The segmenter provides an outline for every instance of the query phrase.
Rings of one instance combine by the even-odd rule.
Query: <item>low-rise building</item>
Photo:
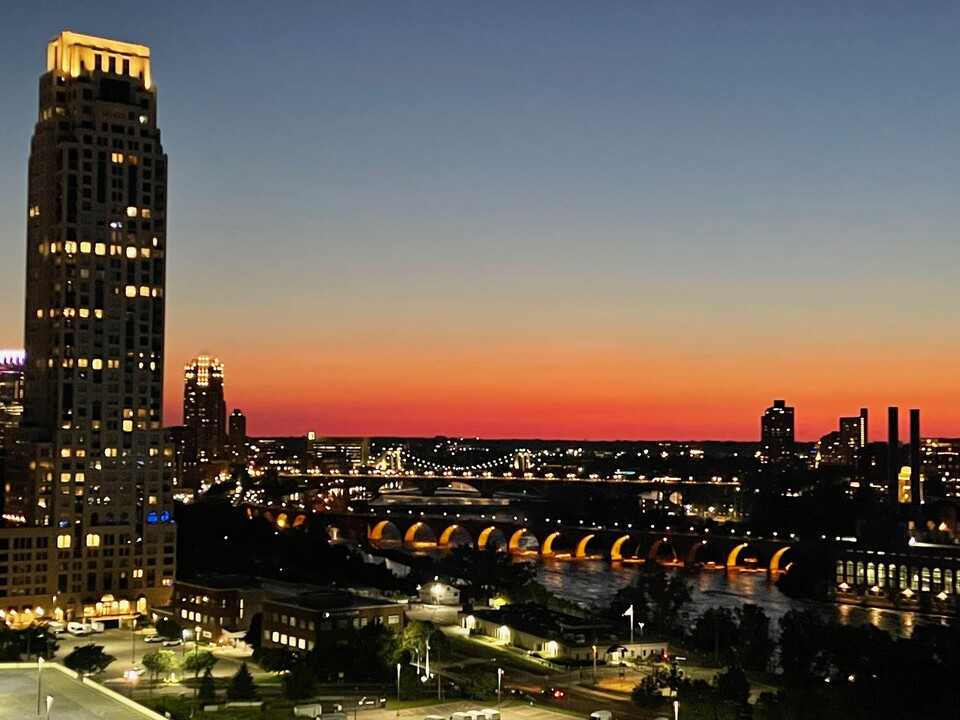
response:
[[[173,617],[182,627],[199,627],[201,641],[223,644],[230,644],[243,637],[250,628],[253,617],[262,611],[265,593],[259,581],[247,576],[232,575],[207,577],[188,582],[178,581],[175,586],[172,603]]]
[[[311,651],[316,645],[346,644],[354,632],[374,622],[397,632],[403,631],[405,619],[403,606],[394,602],[357,595],[347,591],[316,589],[285,596],[266,598],[263,605],[262,645],[266,647],[283,648],[300,651]]]
[[[558,660],[584,663],[595,660],[612,663],[634,662],[667,655],[668,643],[650,638],[637,643],[622,643],[611,625],[607,622],[584,619],[550,610],[540,604],[503,605],[500,609],[476,609],[471,612],[461,612],[458,617],[460,626],[472,633],[491,637],[501,642],[527,651],[548,660]]]

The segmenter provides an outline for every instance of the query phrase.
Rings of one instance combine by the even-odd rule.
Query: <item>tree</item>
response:
[[[264,670],[270,672],[280,673],[289,671],[300,662],[301,658],[298,653],[282,648],[262,648],[253,652],[253,660]]]
[[[257,613],[252,616],[249,629],[244,636],[243,640],[257,652],[262,646],[262,613]]]
[[[258,695],[252,676],[245,661],[231,678],[226,690],[227,699],[235,701],[255,700]]]
[[[632,702],[642,708],[655,709],[662,707],[667,701],[662,691],[668,686],[668,680],[666,672],[656,667],[651,674],[644,676],[631,692],[631,698]]]
[[[165,649],[160,649],[145,654],[142,659],[142,664],[149,674],[150,679],[154,682],[162,676],[165,676],[174,671],[178,663],[176,656],[172,651]]]
[[[284,675],[282,680],[284,697],[293,701],[306,699],[315,695],[317,690],[317,679],[313,670],[307,662],[301,661],[294,664],[288,673]]]
[[[744,669],[759,671],[766,670],[771,660],[775,644],[770,635],[770,621],[763,609],[755,604],[745,604],[736,611],[738,623],[737,636],[738,659]]]
[[[211,669],[215,665],[218,660],[210,650],[196,650],[186,654],[181,663],[181,667],[182,671],[192,673],[196,675]]]
[[[216,694],[215,685],[210,668],[206,668],[199,685],[197,697],[200,705],[210,704],[216,701]]]
[[[752,713],[749,702],[750,690],[750,684],[742,668],[734,664],[716,675],[714,682],[718,698],[730,705],[737,718],[750,718]]]
[[[71,670],[84,675],[93,675],[104,671],[116,658],[104,652],[104,647],[90,643],[76,648],[68,654],[64,660],[64,664]]]
[[[156,630],[157,634],[167,639],[183,639],[183,629],[178,623],[168,618],[161,618],[156,625]]]
[[[686,579],[676,575],[671,577],[660,567],[643,568],[633,585],[619,591],[610,607],[610,617],[619,617],[630,605],[634,606],[635,620],[645,622],[652,628],[665,632],[680,629],[680,619],[683,608],[691,600],[691,592]]]
[[[738,635],[738,627],[734,613],[730,609],[719,607],[706,609],[693,625],[689,641],[693,647],[706,654],[713,655],[718,665],[729,663],[735,653]]]

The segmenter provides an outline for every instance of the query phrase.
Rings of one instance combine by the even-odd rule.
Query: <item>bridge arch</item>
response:
[[[793,548],[789,545],[781,548],[776,551],[771,558],[768,568],[768,571],[772,574],[774,574],[787,571],[791,563],[787,563],[785,566],[781,567],[781,563],[784,555]]]
[[[508,546],[509,550],[513,552],[525,552],[531,548],[525,548],[522,544],[523,538],[532,538],[536,543],[538,550],[540,547],[540,543],[538,538],[527,528],[521,528],[514,532],[509,539]]]
[[[553,545],[556,540],[561,537],[561,533],[559,531],[551,532],[544,541],[541,547],[541,554],[544,556],[549,556],[554,555]]]
[[[480,532],[477,542],[477,547],[482,550],[487,549],[489,545],[500,551],[507,549],[508,543],[502,531],[494,526],[489,526]]]
[[[737,565],[737,561],[742,550],[748,546],[748,543],[740,543],[732,548],[727,557],[726,563],[725,564],[727,568],[735,568]]]
[[[397,526],[391,520],[380,520],[373,528],[368,531],[368,540],[379,542],[386,540],[399,540],[402,536],[402,534]]]
[[[588,534],[579,540],[576,546],[574,554],[575,558],[582,559],[587,557],[590,555],[587,551],[589,542],[597,536],[594,534]]]
[[[623,560],[623,545],[630,539],[630,535],[623,535],[615,540],[611,546],[610,557],[612,561],[619,561]]]
[[[684,561],[684,565],[687,567],[693,567],[697,562],[697,555],[700,550],[707,545],[708,541],[706,540],[699,540],[691,546],[686,555]]]
[[[658,563],[662,562],[661,557],[663,549],[665,545],[670,551],[670,559],[665,561],[668,563],[676,563],[678,559],[676,550],[668,538],[663,537],[657,539],[651,546],[647,554],[647,559],[649,562]]]
[[[445,548],[452,546],[473,546],[473,540],[469,532],[461,525],[454,524],[447,527],[441,534],[437,543],[438,547]]]
[[[408,545],[414,545],[419,543],[430,544],[428,543],[437,544],[436,536],[432,528],[423,521],[418,521],[409,527],[403,537],[404,543]],[[424,539],[423,535],[424,531],[429,537],[429,539]]]

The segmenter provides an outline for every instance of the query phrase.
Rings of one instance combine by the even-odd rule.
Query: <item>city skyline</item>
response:
[[[228,406],[244,408],[251,435],[466,435],[600,439],[757,439],[759,414],[776,396],[797,407],[796,438],[815,439],[864,406],[878,418],[890,404],[923,409],[925,436],[960,436],[960,405],[951,362],[958,345],[944,330],[959,318],[949,302],[960,210],[956,201],[960,64],[950,44],[960,28],[960,10],[943,2],[871,10],[865,2],[775,9],[748,3],[736,8],[635,6],[456,5],[294,4],[275,15],[257,4],[238,4],[229,14],[202,3],[183,27],[187,5],[174,2],[143,16],[110,3],[98,9],[61,9],[52,4],[12,11],[4,32],[5,101],[0,117],[8,141],[0,150],[0,347],[22,345],[26,159],[42,46],[64,28],[148,45],[162,67],[164,145],[173,153],[165,394],[181,395],[180,365],[204,351],[221,357],[229,373]],[[179,423],[178,403],[167,402],[165,421]]]

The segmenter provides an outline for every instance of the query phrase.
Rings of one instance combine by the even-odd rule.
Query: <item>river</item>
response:
[[[872,624],[888,632],[895,637],[910,637],[916,624],[949,624],[947,619],[913,613],[794,599],[783,594],[768,578],[765,572],[706,570],[691,572],[669,567],[665,570],[671,574],[682,574],[691,584],[692,599],[686,611],[692,620],[708,608],[720,606],[732,609],[750,603],[760,606],[771,620],[771,625],[776,631],[780,618],[790,609],[811,609],[838,620],[843,624]],[[612,563],[600,560],[547,559],[537,559],[537,580],[556,596],[583,606],[605,606],[613,599],[618,590],[632,583],[638,571],[638,565]]]

